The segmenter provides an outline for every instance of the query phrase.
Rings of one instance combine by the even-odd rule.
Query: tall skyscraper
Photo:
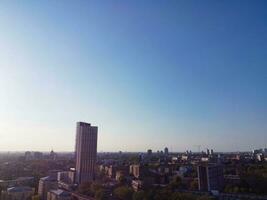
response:
[[[150,156],[152,155],[152,150],[150,149],[147,150],[147,155]]]
[[[166,146],[164,149],[164,154],[167,155],[169,154],[168,148]]]
[[[214,152],[212,148],[210,152],[212,156],[213,154],[214,156]]]
[[[86,182],[94,180],[95,176],[95,168],[97,156],[97,137],[98,127],[94,126],[92,126],[88,123],[81,122],[77,122],[76,137],[75,155],[76,159],[76,183],[80,184]]]
[[[207,155],[210,155],[210,151],[211,150],[207,149]]]

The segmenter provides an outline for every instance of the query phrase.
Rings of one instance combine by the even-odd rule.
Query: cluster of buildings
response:
[[[89,182],[95,180],[96,171],[97,149],[97,138],[98,128],[87,123],[81,122],[77,122],[76,133],[75,156],[76,165],[75,168],[71,168],[67,171],[63,171],[57,170],[51,171],[48,176],[40,179],[39,184],[38,190],[38,194],[41,200],[69,200],[72,198],[74,189],[80,184]],[[77,194],[74,195],[77,197]]]
[[[207,152],[192,153],[192,151],[187,151],[184,153],[169,153],[167,148],[162,151],[156,151],[155,153],[149,148],[146,153],[140,154],[137,162],[123,162],[117,159],[112,160],[109,155],[106,159],[102,158],[99,162],[99,171],[112,181],[117,181],[124,180],[127,185],[131,186],[134,191],[143,190],[156,186],[162,187],[163,188],[175,181],[179,177],[181,187],[177,191],[201,194],[210,194],[215,196],[219,199],[235,199],[242,195],[239,193],[230,195],[223,192],[226,185],[239,185],[241,181],[239,174],[236,168],[234,168],[234,174],[225,173],[226,167],[229,163],[250,164],[248,163],[262,162],[266,162],[266,154],[261,150],[251,152],[235,153],[222,153],[214,152],[213,149],[207,149]],[[246,199],[267,199],[266,197],[255,197],[255,195],[246,195]],[[263,156],[260,161],[255,155],[259,154]],[[127,156],[131,157],[131,153]]]
[[[132,161],[123,161],[123,159],[104,158],[97,160],[97,147],[98,127],[84,122],[77,122],[76,131],[75,154],[75,167],[64,170],[50,170],[45,177],[40,178],[38,186],[38,198],[41,200],[60,200],[81,199],[86,199],[85,197],[76,192],[77,187],[82,184],[94,181],[99,177],[106,178],[105,186],[108,192],[112,193],[112,189],[117,184],[124,184],[130,186],[135,191],[144,190],[155,186],[164,187],[179,180],[180,188],[177,190],[188,190],[189,187],[191,191],[208,192],[217,195],[223,190],[225,183],[230,182],[241,181],[237,175],[225,175],[223,163],[226,160],[244,160],[253,159],[260,162],[266,161],[267,149],[261,149],[255,150],[251,153],[239,154],[226,154],[214,153],[213,149],[209,149],[205,152],[193,153],[189,150],[184,153],[170,153],[167,147],[160,151],[153,152],[150,148],[146,153],[142,153],[138,155],[138,160]],[[2,191],[1,200],[11,200],[15,199],[26,200],[35,194],[35,188],[28,186],[21,186],[26,182],[32,181],[34,177],[25,177],[14,180],[6,181],[0,181],[0,186],[4,186],[8,190]],[[43,154],[39,152],[28,152],[25,152],[25,160],[36,160],[44,158]],[[44,157],[55,161],[57,154],[51,150],[50,154]],[[119,158],[123,155],[119,152]],[[129,157],[133,156],[129,153]]]
[[[27,151],[25,153],[25,159],[26,161],[37,160],[48,159],[52,160],[56,160],[57,156],[57,155],[52,149],[51,151],[48,155],[44,155],[44,153],[36,151],[35,152]]]
[[[153,160],[148,161],[146,157],[143,162],[132,164],[128,163],[120,164],[116,163],[112,164],[103,164],[99,165],[99,169],[101,173],[102,173],[111,180],[118,181],[122,180],[122,176],[130,186],[131,185],[134,191],[143,190],[149,188],[153,186],[166,186],[172,182],[178,177],[181,179],[183,185],[188,188],[192,182],[197,182],[199,188],[194,188],[203,191],[222,191],[224,184],[224,178],[223,167],[221,164],[217,163],[200,162],[196,165],[197,167],[197,177],[192,176],[193,169],[193,165],[184,162],[182,159],[173,161],[171,157],[165,154],[164,158],[153,161]],[[184,165],[176,165],[179,161]]]
[[[74,190],[78,185],[95,180],[96,169],[97,151],[97,136],[98,128],[87,123],[81,122],[77,122],[76,133],[75,156],[76,165],[75,168],[71,168],[67,171],[56,170],[52,170],[48,172],[48,176],[40,178],[38,188],[38,198],[41,200],[71,200],[73,195],[79,199],[79,195],[73,193]],[[20,186],[26,181],[30,180],[25,180],[21,178],[16,180],[8,181],[0,181],[0,185],[4,185],[7,189],[2,191],[1,200],[27,200],[35,194],[35,188],[27,186]],[[51,151],[49,155],[44,156],[42,152],[25,152],[25,161],[34,160],[47,159],[56,159],[57,154]],[[14,183],[15,187],[10,187],[10,183]]]
[[[0,193],[1,194],[0,197],[1,200],[6,200],[27,199],[32,197],[35,193],[35,188],[29,186],[33,185],[34,181],[34,177],[19,177],[19,178],[11,180],[0,180],[0,188],[7,188],[6,190],[2,190]]]
[[[267,161],[267,148],[263,149],[256,149],[252,151],[253,157],[254,159],[260,162],[261,161]]]
[[[194,153],[190,151],[177,155],[170,154],[166,146],[163,151],[157,151],[155,154],[150,148],[146,154],[139,154],[138,160],[134,162],[123,162],[119,158],[116,162],[111,159],[105,160],[97,160],[97,138],[98,128],[87,123],[82,122],[78,122],[76,129],[75,162],[75,168],[72,168],[67,171],[54,171],[50,172],[49,176],[41,178],[39,182],[38,194],[41,200],[48,200],[52,199],[69,200],[74,194],[77,199],[78,194],[73,192],[78,185],[93,181],[97,178],[97,174],[102,174],[107,180],[106,185],[112,192],[112,187],[118,183],[122,183],[131,186],[134,191],[146,189],[155,186],[163,187],[175,181],[178,176],[181,180],[182,189],[186,189],[192,187],[193,183],[197,183],[195,188],[190,189],[206,192],[210,192],[215,195],[222,191],[227,181],[234,181],[239,178],[235,176],[228,176],[224,175],[224,171],[223,164],[224,160],[229,158],[229,156],[217,153],[215,154],[213,150],[208,148],[206,152]],[[256,158],[259,154],[264,156],[264,152],[258,150],[253,152],[250,159]],[[235,159],[243,159],[242,156],[235,155]],[[196,169],[197,176],[193,175],[193,169]],[[118,154],[121,156],[122,152]]]
[[[7,191],[2,191],[1,196],[1,200],[26,200],[31,199],[31,198],[35,193],[35,188],[30,187],[26,186],[19,186],[15,187],[11,187],[6,190]]]

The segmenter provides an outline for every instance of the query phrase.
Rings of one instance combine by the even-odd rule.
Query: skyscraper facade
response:
[[[169,154],[168,148],[166,146],[164,149],[164,154],[167,155]]]
[[[95,176],[95,168],[97,156],[97,139],[98,127],[94,126],[91,126],[91,124],[82,122],[77,122],[76,135],[75,158],[76,156],[76,183],[80,184],[86,182],[94,180]]]
[[[224,183],[224,179],[223,168],[221,165],[213,164],[207,164],[203,165],[199,165],[197,169],[198,173],[198,176],[199,190],[204,191],[213,191],[215,190],[220,191],[223,189]]]

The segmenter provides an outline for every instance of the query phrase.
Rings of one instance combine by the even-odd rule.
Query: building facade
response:
[[[223,189],[224,185],[224,179],[223,168],[221,165],[213,164],[208,164],[206,165],[199,165],[198,168],[198,178],[199,190],[204,191],[220,191]]]
[[[169,151],[167,147],[165,147],[164,150],[164,154],[167,155],[169,154]]]
[[[98,127],[94,126],[91,126],[90,124],[82,122],[77,122],[76,135],[75,158],[76,156],[76,183],[80,184],[86,182],[94,180],[95,176],[95,172],[97,155],[97,141]]]
[[[53,189],[57,189],[58,186],[56,178],[55,178],[52,176],[46,176],[48,177],[44,177],[39,180],[38,193],[39,196],[41,200],[45,200],[47,199],[47,195],[48,191],[52,190]]]
[[[60,189],[56,189],[58,190],[50,190],[47,195],[47,200],[69,200],[73,199],[71,197],[71,193],[68,192]]]

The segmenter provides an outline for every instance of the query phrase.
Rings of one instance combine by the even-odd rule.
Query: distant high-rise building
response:
[[[56,160],[57,155],[52,149],[49,156],[51,160]]]
[[[34,152],[33,155],[34,159],[37,160],[43,159],[43,153],[41,152]]]
[[[164,154],[167,155],[168,155],[169,152],[167,147],[165,147],[164,150]]]
[[[30,151],[26,151],[25,154],[25,160],[27,161],[32,159],[32,155]]]
[[[147,153],[149,156],[152,155],[152,151],[153,150],[149,149],[148,148]]]
[[[97,156],[97,139],[98,127],[94,126],[92,126],[88,123],[81,122],[77,122],[76,137],[75,155],[76,159],[76,179],[75,181],[79,184],[90,181],[94,180],[95,176],[95,168]]]
[[[223,168],[221,165],[213,164],[207,164],[205,165],[201,165],[197,167],[198,176],[199,190],[204,191],[210,191],[215,190],[219,191],[223,189],[224,183],[224,179]]]
[[[207,155],[210,155],[210,151],[211,150],[207,149]]]
[[[211,155],[215,154],[214,153],[213,149],[211,149]]]

